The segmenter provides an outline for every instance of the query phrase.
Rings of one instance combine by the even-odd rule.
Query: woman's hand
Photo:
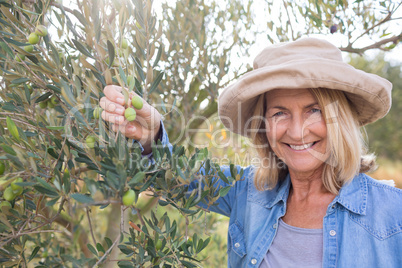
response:
[[[132,97],[137,94],[130,92],[129,96],[128,105],[125,105],[124,96],[122,93],[123,87],[113,85],[109,85],[104,88],[105,97],[102,97],[100,101],[100,105],[103,109],[102,115],[102,119],[110,123],[111,123],[113,131],[119,131],[128,138],[137,140],[143,146],[144,150],[143,154],[147,154],[151,152],[151,147],[152,141],[156,140],[158,137],[160,126],[161,115],[155,108],[143,100],[143,107],[139,110],[135,109],[137,116],[135,120],[130,122],[125,119],[124,114],[126,107],[132,107],[131,102]]]

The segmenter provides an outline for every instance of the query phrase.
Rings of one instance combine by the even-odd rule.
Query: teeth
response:
[[[300,145],[289,145],[292,149],[297,150],[303,150],[311,147],[314,143],[308,143],[310,144],[305,144],[298,146]]]

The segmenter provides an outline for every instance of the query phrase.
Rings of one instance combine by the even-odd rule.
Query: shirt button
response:
[[[235,243],[235,245],[233,245],[237,248],[241,246],[240,245],[239,243]]]
[[[257,260],[256,259],[252,259],[251,262],[254,266],[257,262]]]
[[[336,235],[336,231],[335,230],[331,230],[330,233],[331,236],[335,236]]]
[[[277,224],[275,224],[277,223],[273,224],[273,228],[276,229],[277,228]]]

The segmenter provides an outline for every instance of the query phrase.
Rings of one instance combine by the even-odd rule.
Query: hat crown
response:
[[[335,46],[325,40],[313,38],[305,38],[292,42],[287,42],[269,46],[259,53],[254,60],[253,65],[254,69],[279,65],[289,63],[287,62],[311,59],[316,59],[331,60],[343,62],[341,51]]]

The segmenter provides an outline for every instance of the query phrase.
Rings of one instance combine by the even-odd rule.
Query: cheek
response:
[[[278,142],[286,131],[286,126],[285,128],[284,124],[279,123],[274,123],[271,121],[270,123],[269,121],[269,126],[267,128],[266,135],[271,148],[273,148],[277,147],[277,144]]]
[[[320,121],[318,128],[317,126],[317,134],[323,138],[326,138],[327,136],[327,127],[323,119],[321,123]]]

